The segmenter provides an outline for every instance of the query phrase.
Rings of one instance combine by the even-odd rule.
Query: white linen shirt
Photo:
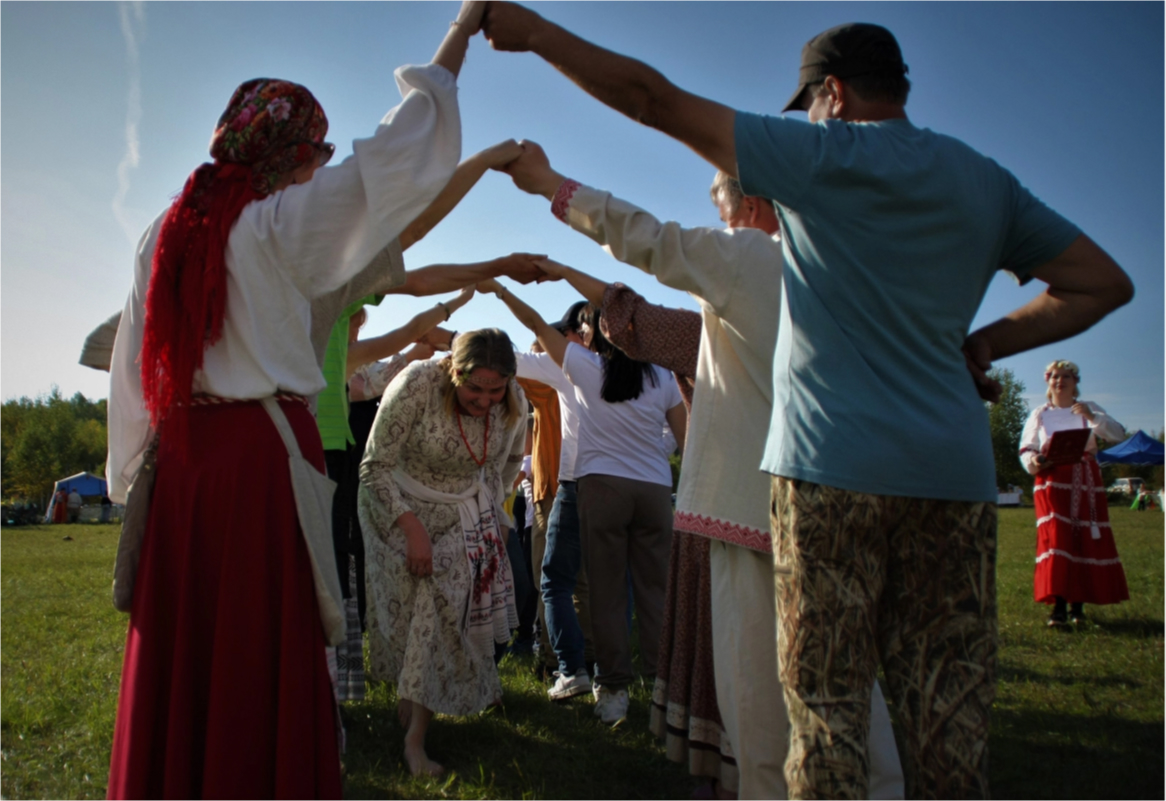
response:
[[[226,251],[227,299],[222,338],[205,352],[203,366],[194,376],[194,391],[233,399],[257,399],[284,391],[311,397],[326,386],[311,341],[311,301],[338,289],[368,266],[441,191],[457,166],[461,150],[461,128],[455,76],[443,67],[432,65],[399,67],[395,75],[403,100],[387,113],[371,138],[353,141],[353,155],[336,166],[320,168],[308,183],[291,186],[246,206],[232,229]],[[135,276],[114,347],[109,410],[109,454],[107,472],[111,500],[121,503],[153,433],[142,400],[139,358],[143,336],[145,301],[162,214],[149,226],[137,250]]]

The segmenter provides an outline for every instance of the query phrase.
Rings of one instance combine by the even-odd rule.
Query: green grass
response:
[[[1161,797],[1163,785],[1163,516],[1159,513],[1110,510],[1133,600],[1114,607],[1086,607],[1092,622],[1081,631],[1048,631],[1044,625],[1048,609],[1031,601],[1035,531],[1031,509],[1001,510],[998,583],[1001,639],[998,694],[991,738],[993,794],[999,797]],[[104,798],[126,620],[110,604],[110,583],[117,527],[80,525],[3,530],[0,612],[0,795],[7,798]],[[647,728],[648,687],[635,686],[630,719],[612,730],[599,724],[585,699],[555,706],[545,701],[545,686],[534,677],[532,659],[503,661],[504,707],[465,719],[437,718],[430,731],[429,752],[450,771],[439,780],[414,780],[405,770],[392,686],[374,685],[366,702],[344,705],[347,740],[345,795],[352,798],[686,798],[699,783],[682,766],[668,762]]]
[[[1163,667],[1163,515],[1159,512],[1136,513],[1124,508],[1109,509],[1132,600],[1118,605],[1085,607],[1089,623],[1077,631],[1049,630],[1045,624],[1050,608],[1033,602],[1032,590],[1035,526],[1032,510],[1001,510],[999,531],[998,590],[1000,629],[998,688],[990,740],[992,793],[1000,798],[1161,798],[1164,784]]]

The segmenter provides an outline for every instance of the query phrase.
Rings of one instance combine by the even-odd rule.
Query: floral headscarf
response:
[[[279,179],[320,155],[314,144],[321,144],[328,129],[328,122],[322,109],[311,93],[305,87],[286,81],[258,78],[246,82],[239,86],[219,121],[210,143],[210,152],[217,162],[248,165],[252,168],[252,188],[264,195],[269,194]]]
[[[298,167],[319,158],[328,123],[322,108],[307,89],[291,82],[268,79],[252,79],[236,89],[213,134],[209,149],[215,163],[205,163],[194,171],[164,217],[156,245],[147,297],[141,364],[143,398],[155,429],[174,412],[181,418],[193,392],[193,375],[202,366],[204,351],[221,337],[226,305],[226,277],[225,250],[231,230],[246,204],[272,194],[277,183]],[[186,425],[178,424],[168,436],[176,436],[176,448],[185,451]]]

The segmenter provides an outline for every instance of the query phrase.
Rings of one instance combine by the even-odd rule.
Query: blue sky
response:
[[[0,278],[1,393],[4,399],[47,392],[52,384],[96,398],[108,395],[108,377],[76,364],[87,332],[123,305],[131,282],[132,251],[143,226],[165,206],[205,155],[211,130],[236,84],[259,75],[299,81],[313,90],[329,116],[339,159],[351,154],[351,140],[368,135],[398,97],[391,72],[401,64],[426,62],[459,6],[455,3],[24,3],[0,2]],[[683,87],[743,110],[776,114],[793,90],[801,45],[819,31],[846,21],[880,22],[898,35],[914,86],[907,109],[914,124],[959,137],[1013,171],[1035,194],[1084,229],[1132,275],[1138,290],[1134,302],[1082,336],[1002,361],[1027,385],[1030,404],[1041,400],[1043,364],[1058,357],[1081,364],[1083,396],[1099,402],[1129,428],[1163,428],[1163,4],[1155,3],[693,3],[532,3],[545,16],[605,47],[642,59]],[[719,224],[707,192],[714,169],[682,146],[593,101],[535,55],[494,53],[479,36],[473,43],[460,82],[465,156],[509,136],[542,143],[559,171],[688,225]],[[610,281],[623,280],[657,302],[695,309],[693,301],[620,264],[551,217],[545,200],[522,194],[502,174],[490,173],[448,219],[406,254],[407,266],[479,261],[514,251],[542,252]],[[530,337],[496,299],[479,297],[450,321],[461,330],[498,324],[524,348]],[[977,327],[1026,302],[1039,290],[1000,277],[993,283],[976,322]],[[397,326],[433,301],[390,297],[370,315],[369,335]],[[550,319],[576,299],[569,286],[544,285],[517,291]]]

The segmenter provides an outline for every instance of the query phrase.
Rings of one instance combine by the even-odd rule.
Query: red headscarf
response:
[[[142,393],[155,430],[176,409],[186,408],[191,398],[194,372],[202,367],[204,351],[221,337],[226,304],[225,250],[232,227],[247,204],[270,194],[279,180],[304,164],[318,158],[328,124],[322,108],[307,89],[291,82],[255,78],[242,84],[235,92],[212,137],[209,151],[215,162],[203,164],[194,171],[164,217],[154,255],[146,305],[141,364]]]

